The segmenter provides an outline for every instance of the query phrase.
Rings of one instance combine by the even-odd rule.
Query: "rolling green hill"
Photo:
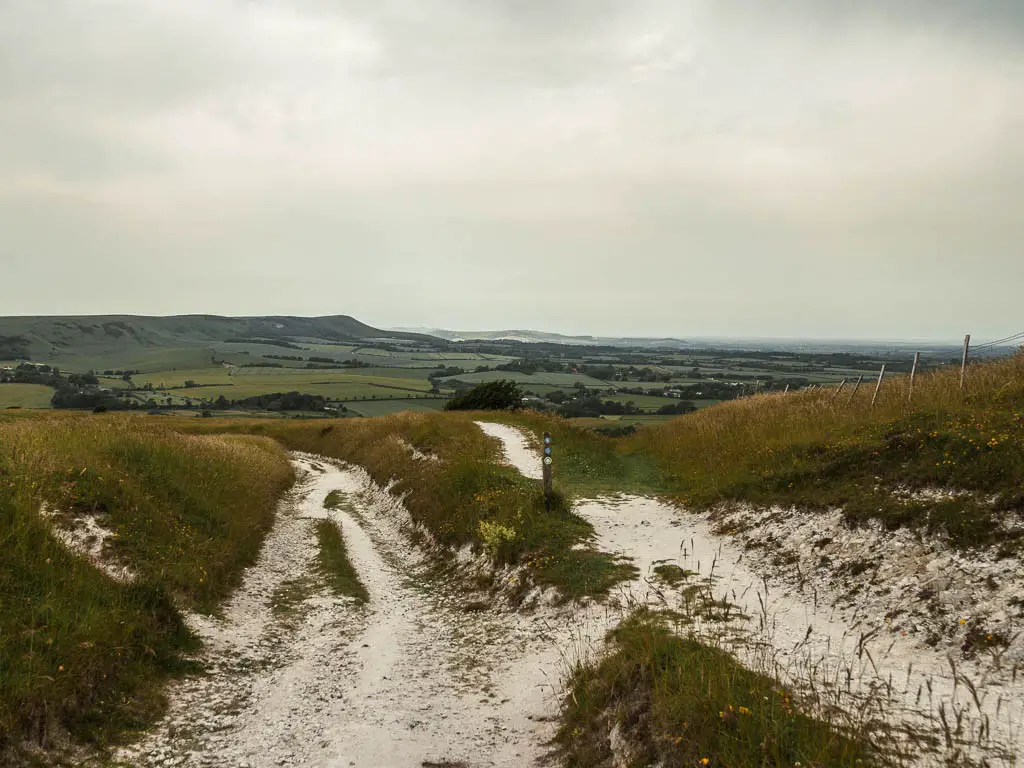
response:
[[[227,317],[211,315],[190,315],[159,317],[119,315],[80,316],[0,317],[0,360],[25,359],[53,364],[73,370],[124,368],[152,371],[201,365],[209,361],[211,345],[248,340],[264,340],[286,345],[295,339],[316,339],[330,342],[353,341],[384,338],[411,342],[435,339],[417,334],[383,331],[344,315],[317,317],[268,316],[264,317]]]

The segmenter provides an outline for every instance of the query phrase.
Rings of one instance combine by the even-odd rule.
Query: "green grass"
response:
[[[599,396],[602,401],[610,401],[622,403],[632,402],[635,407],[647,411],[655,411],[659,408],[668,405],[675,405],[680,401],[674,398],[661,396],[645,395],[638,395],[626,393],[618,393],[614,395],[601,395]]]
[[[316,586],[312,578],[306,576],[297,578],[285,580],[275,589],[270,602],[272,611],[276,616],[285,620],[291,620],[295,617],[298,608],[304,604],[312,595]]]
[[[191,380],[201,384],[219,384],[227,386],[231,384],[231,369],[218,365],[172,370],[168,370],[137,374],[132,377],[133,384],[137,387],[141,387],[151,384],[156,388],[169,387],[184,387],[184,381]],[[202,390],[196,390],[195,395],[200,397]]]
[[[667,484],[683,503],[701,507],[736,500],[813,509],[842,507],[851,525],[874,519],[891,528],[911,527],[945,534],[960,549],[999,544],[1006,553],[1021,549],[1020,534],[1005,532],[1001,524],[1024,515],[1024,391],[1024,354],[970,367],[965,394],[959,391],[959,370],[947,369],[917,377],[913,403],[908,402],[908,376],[887,380],[872,407],[873,386],[863,386],[852,401],[850,387],[836,398],[833,390],[767,395],[724,403],[640,432],[625,442],[624,449],[654,458]],[[938,504],[913,499],[908,492],[951,488],[961,495]]]
[[[145,372],[156,372],[177,369],[190,369],[203,367],[209,363],[209,352],[206,348],[198,346],[188,346],[157,348],[150,348],[120,343],[109,347],[93,349],[87,346],[59,352],[55,355],[42,357],[41,360],[68,371],[85,372],[89,370],[100,371],[111,369],[127,369]]]
[[[498,421],[519,427],[532,437],[538,449],[544,432],[551,433],[553,444],[553,475],[557,483],[573,496],[584,497],[605,494],[634,493],[659,493],[668,489],[663,484],[657,465],[652,458],[641,452],[624,450],[622,441],[602,436],[578,424],[579,419],[569,420],[547,414],[532,412],[494,414],[477,414],[477,418]],[[601,420],[603,424],[614,426],[617,422]]]
[[[364,603],[368,601],[369,595],[348,557],[340,525],[331,520],[321,520],[316,523],[316,532],[319,545],[318,560],[318,567],[321,575],[336,594],[354,598],[357,602]]]
[[[298,391],[305,394],[321,395],[331,400],[407,398],[415,394],[427,395],[431,385],[426,379],[377,377],[334,370],[312,370],[264,368],[237,369],[229,378],[218,372],[213,375],[215,385],[189,389],[183,387],[184,379],[180,379],[180,388],[169,389],[167,393],[183,397],[214,399],[220,396],[233,400],[268,393],[287,391]],[[194,379],[199,383],[207,383],[203,376]]]
[[[117,739],[120,733],[145,726],[163,711],[163,681],[186,668],[181,655],[196,645],[183,624],[177,606],[209,613],[239,582],[242,569],[253,561],[272,522],[279,494],[292,482],[292,471],[283,451],[270,440],[248,437],[179,435],[148,418],[39,414],[0,418],[0,762],[12,759],[24,738],[48,748],[69,734],[73,740],[102,747]],[[134,584],[116,583],[82,557],[70,553],[52,533],[51,525],[38,514],[43,503],[69,517],[92,516],[115,536],[109,540],[109,554],[138,574]]]
[[[613,388],[615,384],[580,374],[539,372],[531,375],[519,372],[490,370],[485,372],[475,373],[467,373],[449,377],[444,380],[448,385],[453,385],[457,382],[469,385],[501,380],[511,380],[521,385],[524,389],[529,389],[534,385],[549,386],[572,389],[576,384],[581,383],[588,388],[597,389],[606,389]]]
[[[404,411],[425,412],[434,412],[442,409],[447,400],[438,398],[410,399],[397,399],[375,400],[347,401],[343,403],[348,410],[360,416],[369,417],[385,416],[400,413]]]
[[[747,669],[726,651],[673,632],[666,619],[658,614],[640,610],[610,633],[611,650],[592,665],[577,665],[571,675],[557,739],[568,767],[611,765],[610,732],[616,725],[634,749],[630,765],[659,765],[669,768],[791,768],[795,766],[847,767],[884,765],[859,735],[847,735],[839,724],[819,719],[803,711],[797,699],[772,677]]]
[[[672,563],[663,562],[654,566],[653,571],[659,579],[670,586],[677,586],[683,582],[697,575],[696,572],[684,569],[677,565]]]
[[[50,409],[50,402],[55,390],[48,386],[32,384],[6,383],[0,385],[0,409],[13,408],[38,409]]]

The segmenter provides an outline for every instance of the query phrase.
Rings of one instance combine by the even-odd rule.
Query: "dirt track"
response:
[[[301,455],[294,460],[304,478],[282,510],[259,559],[220,620],[192,617],[205,643],[204,657],[212,674],[183,682],[172,691],[173,710],[153,736],[121,757],[132,764],[227,766],[420,766],[426,763],[495,766],[525,766],[546,752],[557,702],[553,693],[563,667],[551,615],[466,610],[462,596],[419,578],[420,555],[407,544],[402,508],[356,468],[341,468]],[[282,584],[310,573],[316,546],[311,521],[329,516],[341,524],[351,559],[370,595],[366,606],[319,591],[290,617],[275,616],[271,605]],[[338,488],[348,493],[354,513],[323,509],[326,493]]]

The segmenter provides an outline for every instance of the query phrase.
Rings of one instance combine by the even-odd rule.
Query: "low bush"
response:
[[[521,406],[523,394],[522,390],[514,381],[500,380],[480,384],[448,401],[445,405],[445,410],[493,410],[498,411],[515,409]]]

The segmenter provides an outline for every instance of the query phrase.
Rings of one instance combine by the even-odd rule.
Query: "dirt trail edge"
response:
[[[302,479],[280,509],[258,560],[220,618],[193,616],[188,620],[205,642],[202,657],[209,674],[180,681],[170,690],[171,710],[150,736],[117,756],[129,765],[198,766],[480,766],[527,766],[547,754],[557,711],[556,691],[565,668],[563,656],[578,631],[565,615],[543,609],[528,615],[510,612],[465,610],[464,596],[421,577],[422,555],[409,544],[408,527],[412,524],[400,502],[378,486],[359,468],[333,465],[318,457],[296,454],[293,459]],[[351,561],[370,594],[366,605],[335,596],[312,581],[317,550],[314,522],[327,517],[340,524]],[[348,502],[339,510],[323,509],[324,498],[333,490],[343,491]]]
[[[969,731],[984,729],[983,748],[969,750],[988,760],[990,765],[1019,765],[1024,756],[1024,681],[1014,670],[968,664],[899,636],[849,622],[828,595],[807,596],[773,583],[769,564],[749,562],[750,555],[726,537],[715,535],[706,521],[649,497],[623,496],[579,502],[573,510],[593,524],[597,549],[630,557],[640,572],[640,579],[619,588],[625,603],[661,604],[664,586],[652,581],[652,566],[664,561],[713,579],[713,589],[748,616],[760,639],[770,643],[778,674],[799,682],[812,669],[816,680],[842,679],[852,695],[874,695],[884,689],[892,716],[931,732],[941,708],[947,721],[963,723],[963,732],[953,738],[978,742]],[[476,422],[486,434],[501,441],[507,462],[528,477],[539,477],[540,458],[517,428],[502,424]],[[942,760],[936,755],[924,758],[923,765]]]

